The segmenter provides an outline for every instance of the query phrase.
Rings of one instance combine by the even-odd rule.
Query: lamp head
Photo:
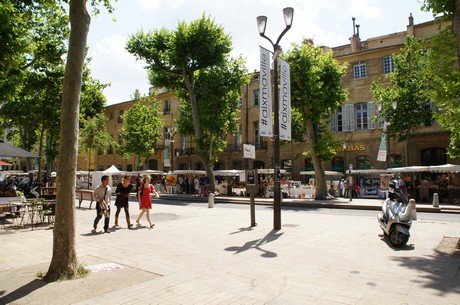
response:
[[[286,26],[286,27],[290,28],[292,26],[293,18],[294,9],[291,7],[287,7],[283,9],[283,13]]]
[[[258,16],[257,19],[257,24],[259,32],[260,35],[263,36],[265,32],[267,23],[267,17],[265,16]]]
[[[397,107],[397,100],[393,100],[392,103],[392,107],[395,111]]]

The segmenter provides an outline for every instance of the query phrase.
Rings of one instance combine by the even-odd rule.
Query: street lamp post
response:
[[[280,175],[280,147],[279,132],[280,134],[279,125],[279,103],[278,80],[278,57],[281,51],[279,43],[284,34],[290,29],[292,25],[294,9],[291,6],[283,9],[284,20],[286,25],[286,27],[279,36],[275,44],[270,38],[264,35],[267,23],[267,16],[257,16],[257,23],[260,36],[268,40],[272,44],[274,52],[273,58],[274,64],[274,92],[273,96],[274,112],[274,160],[275,164],[274,177],[274,230],[281,230],[281,198]]]

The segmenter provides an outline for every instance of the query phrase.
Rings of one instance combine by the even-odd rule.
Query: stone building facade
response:
[[[406,31],[390,34],[361,41],[358,32],[353,33],[349,44],[332,48],[334,56],[341,63],[348,63],[348,70],[341,83],[349,91],[348,102],[331,117],[331,128],[337,139],[344,142],[346,146],[337,148],[337,157],[323,164],[326,170],[343,172],[351,167],[355,169],[386,169],[388,164],[377,160],[382,131],[381,124],[370,119],[378,111],[372,103],[373,97],[370,91],[371,84],[393,70],[392,55],[399,53],[409,34],[419,38],[426,38],[437,32],[438,24],[434,21],[415,25],[410,15]],[[219,160],[213,169],[274,168],[274,146],[270,139],[258,136],[259,98],[259,72],[253,72],[249,83],[242,87],[242,94],[240,130],[236,135],[227,135],[228,145],[226,150],[219,155]],[[183,137],[176,132],[173,120],[177,118],[179,101],[172,92],[158,90],[153,93],[163,105],[162,117],[165,123],[163,131],[163,142],[157,145],[157,151],[144,161],[143,169],[159,170],[164,171],[184,169],[203,169],[201,162],[194,153],[191,139]],[[390,141],[392,161],[391,166],[433,165],[449,163],[460,164],[460,160],[451,160],[446,153],[450,134],[436,125],[428,128],[420,128],[405,142]],[[306,143],[291,142],[280,146],[281,168],[286,169],[291,179],[305,181],[305,177],[301,176],[301,171],[313,170],[311,163],[303,154],[306,149]],[[103,170],[114,164],[121,170],[130,171],[135,169],[135,159],[124,160],[111,146],[105,154],[91,157],[89,163],[87,155],[80,154],[78,168],[85,171],[89,164],[92,170]],[[124,125],[120,116],[136,101],[128,101],[123,103],[107,106],[105,110],[108,120],[107,129],[116,141],[123,141],[119,136],[119,129]],[[254,144],[256,148],[256,159],[249,161],[243,158],[242,143]],[[170,158],[165,162],[165,150],[171,148]]]

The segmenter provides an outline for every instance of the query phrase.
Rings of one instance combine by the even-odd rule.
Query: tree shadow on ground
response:
[[[20,287],[4,296],[2,296],[5,293],[4,289],[0,291],[0,296],[1,296],[0,300],[0,304],[6,304],[13,303],[18,300],[43,287],[47,285],[48,283],[43,280],[39,279],[35,279],[30,282],[21,287]]]
[[[225,248],[226,251],[236,252],[233,254],[238,254],[248,250],[255,249],[262,252],[261,256],[267,258],[272,258],[277,257],[277,253],[263,249],[262,246],[268,243],[276,240],[285,233],[280,233],[279,234],[277,230],[273,230],[263,238],[250,241],[246,242],[243,246],[234,246]],[[238,232],[234,232],[229,234],[234,234]]]
[[[460,296],[460,260],[452,257],[439,255],[432,255],[434,256],[416,257],[395,257],[391,260],[398,262],[400,266],[422,272],[417,279],[417,284],[419,284],[423,287],[433,289],[437,291],[439,296],[455,293]]]

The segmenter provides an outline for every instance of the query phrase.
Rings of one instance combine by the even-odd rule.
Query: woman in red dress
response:
[[[139,209],[142,210],[142,211],[136,220],[137,225],[140,225],[140,221],[141,217],[145,214],[150,226],[150,228],[153,228],[154,224],[152,224],[150,217],[150,210],[152,207],[152,203],[150,195],[152,192],[156,198],[159,198],[159,194],[156,192],[154,187],[150,183],[150,177],[149,175],[145,175],[142,180],[142,184],[140,186],[138,191],[139,205]]]

